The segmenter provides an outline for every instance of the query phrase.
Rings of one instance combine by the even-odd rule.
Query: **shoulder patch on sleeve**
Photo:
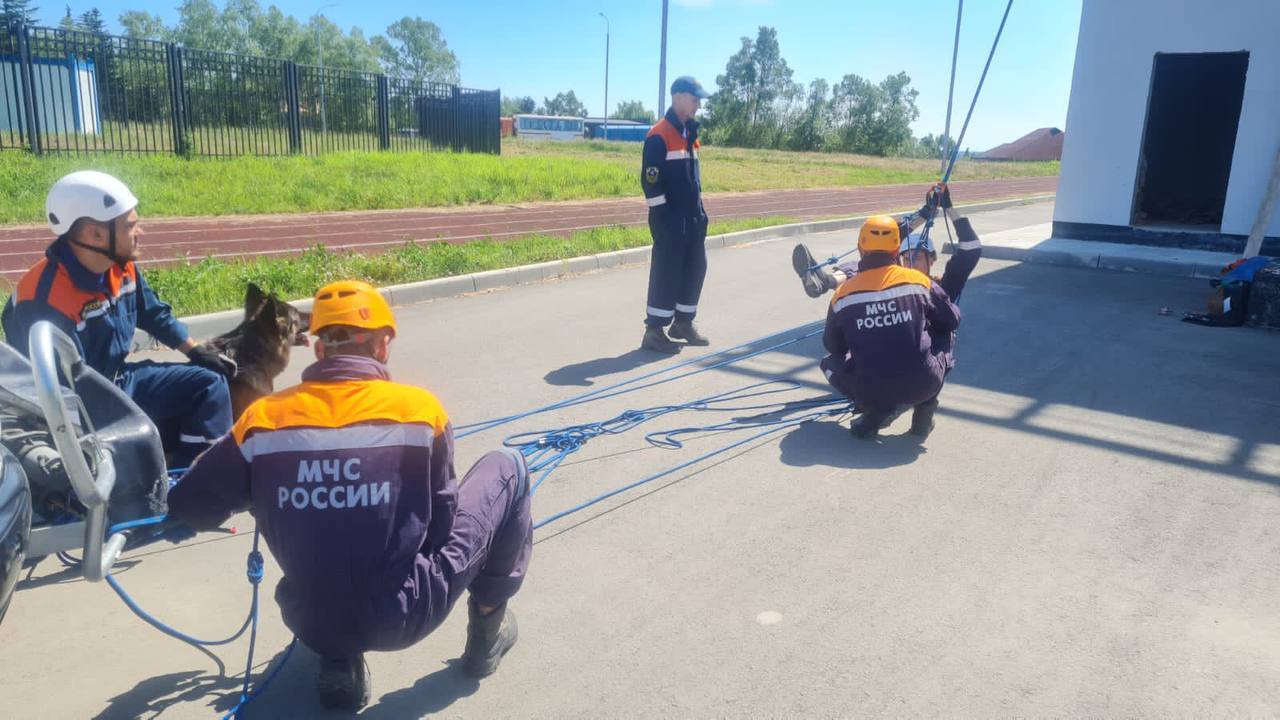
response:
[[[655,184],[659,181],[660,172],[659,168],[655,166],[651,166],[645,169],[645,178],[648,183]]]

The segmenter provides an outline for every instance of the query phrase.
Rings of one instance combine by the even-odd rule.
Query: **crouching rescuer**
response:
[[[830,354],[820,364],[831,385],[848,397],[863,414],[852,423],[851,431],[856,438],[872,438],[901,408],[914,407],[911,433],[926,438],[933,428],[933,416],[946,373],[952,366],[950,347],[934,349],[933,336],[950,337],[960,323],[960,313],[940,283],[934,282],[927,274],[899,264],[900,232],[898,223],[888,215],[870,217],[860,230],[858,245],[860,257],[856,273],[837,288],[828,312],[822,343]]]
[[[453,467],[453,433],[448,415],[436,398],[424,389],[392,382],[386,364],[397,327],[390,307],[376,289],[362,282],[342,281],[323,287],[315,296],[311,325],[318,361],[304,371],[301,385],[264,397],[247,408],[231,432],[200,457],[169,495],[170,518],[200,530],[215,529],[236,512],[249,509],[283,574],[274,594],[286,625],[322,659],[316,687],[325,707],[353,710],[368,704],[371,686],[365,652],[401,650],[416,643],[440,626],[464,590],[470,591],[463,671],[476,678],[491,674],[518,637],[515,618],[506,605],[523,583],[532,549],[529,483],[523,457],[514,450],[493,451],[476,462],[459,485]]]

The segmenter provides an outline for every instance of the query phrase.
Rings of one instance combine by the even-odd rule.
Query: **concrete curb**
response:
[[[982,250],[984,259],[994,259],[1038,264],[1106,270],[1120,272],[1203,279],[1218,277],[1221,268],[1236,258],[1224,253],[1222,260],[1165,260],[1110,254],[1104,250],[1093,251],[1065,250],[1053,248],[1022,248],[984,244]],[[944,248],[943,253],[950,253],[950,248]]]
[[[406,305],[447,298],[469,293],[543,281],[571,275],[649,262],[651,250],[648,246],[607,253],[385,287],[380,290],[391,305]],[[706,239],[707,249],[721,249],[752,243],[811,234],[859,228],[868,215],[774,226],[711,236]],[[182,318],[192,336],[198,338],[210,338],[234,328],[244,318],[241,310],[233,310]],[[1053,194],[958,206],[970,212],[984,212],[1055,199]],[[139,331],[134,338],[135,347],[148,347],[153,341],[145,332]],[[311,298],[290,301],[299,309],[310,312]]]

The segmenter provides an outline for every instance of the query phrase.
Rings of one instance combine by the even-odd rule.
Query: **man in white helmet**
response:
[[[78,171],[61,178],[50,191],[46,203],[47,220],[57,239],[46,249],[46,256],[24,275],[0,316],[7,342],[25,355],[28,351],[28,335],[34,323],[46,319],[74,339],[87,364],[125,390],[159,427],[178,426],[179,446],[172,450],[171,464],[182,468],[231,428],[232,418],[227,378],[235,373],[235,365],[211,348],[190,338],[186,328],[151,290],[134,262],[142,235],[135,196],[119,179],[97,171]],[[160,342],[187,355],[191,363],[126,362],[136,328],[143,329]]]

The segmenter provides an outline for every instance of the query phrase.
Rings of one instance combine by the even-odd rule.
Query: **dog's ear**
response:
[[[260,306],[259,312],[255,315],[253,319],[255,323],[260,329],[265,337],[274,337],[279,334],[279,312],[270,298],[264,298]]]
[[[247,287],[245,299],[245,317],[249,318],[257,315],[267,301],[268,297],[256,284],[250,282]]]

